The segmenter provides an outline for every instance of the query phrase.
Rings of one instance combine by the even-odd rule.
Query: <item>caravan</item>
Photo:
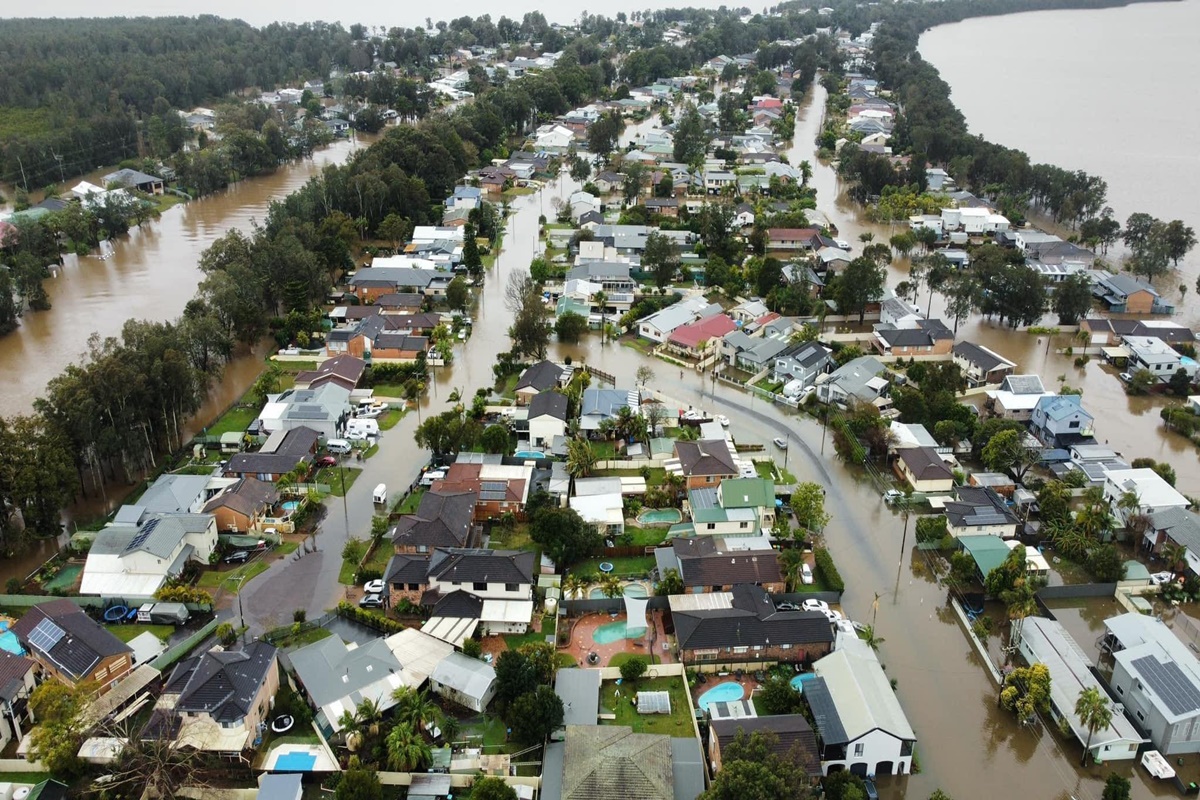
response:
[[[346,425],[346,436],[351,439],[364,439],[370,437],[378,437],[380,431],[378,421],[374,419],[368,419],[356,418],[348,421]]]
[[[376,486],[373,492],[373,502],[377,505],[386,505],[388,497],[386,484],[382,483]]]

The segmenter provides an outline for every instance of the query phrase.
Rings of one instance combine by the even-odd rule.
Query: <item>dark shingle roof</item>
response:
[[[1015,526],[1019,521],[999,495],[992,488],[984,487],[958,486],[955,489],[956,500],[944,503],[944,512],[951,526],[958,527],[1010,524]]]
[[[936,480],[953,478],[953,473],[935,450],[927,447],[903,448],[899,453],[899,458],[904,462],[908,469],[917,480]]]
[[[749,735],[762,730],[774,733],[777,740],[771,751],[782,757],[792,757],[810,775],[821,775],[819,751],[815,733],[803,715],[797,714],[783,715],[751,718],[712,720],[709,727],[717,737],[721,748],[728,746],[740,730]]]
[[[953,349],[954,354],[979,368],[981,372],[987,373],[1001,366],[1005,366],[1007,362],[990,350],[971,342],[958,342]]]
[[[832,626],[823,613],[815,611],[778,611],[767,593],[759,587],[746,584],[733,586],[733,608],[678,611],[673,612],[679,646],[685,650],[746,646],[773,644],[807,645],[833,642]]]
[[[824,679],[819,676],[804,684],[804,696],[811,710],[822,741],[825,746],[849,743],[849,739],[837,711],[836,705]]]
[[[477,495],[473,492],[447,493],[428,491],[422,498],[416,513],[402,516],[390,533],[390,537],[395,545],[416,547],[423,546],[432,549],[436,547],[462,547],[468,543]]]
[[[700,475],[737,475],[738,471],[726,440],[703,440],[694,442],[678,441],[675,446],[675,454],[679,458],[684,476]]]
[[[532,551],[493,550],[478,548],[438,548],[430,558],[429,577],[445,583],[470,583],[477,582],[500,583],[532,583],[535,555]]]
[[[253,477],[244,477],[208,502],[203,509],[204,513],[212,513],[215,509],[225,507],[249,517],[255,516],[263,507],[271,507],[279,498],[279,493],[273,484],[261,481]]]
[[[713,552],[698,556],[690,557],[676,549],[682,566],[681,575],[686,586],[722,586],[743,583],[760,584],[781,582],[782,578],[776,554],[773,550],[723,553]]]
[[[10,702],[16,699],[24,680],[30,669],[34,668],[35,663],[30,659],[0,650],[0,699]]]
[[[547,360],[543,360],[526,368],[517,381],[516,390],[531,388],[537,391],[542,392],[557,386],[563,370],[561,366]]]
[[[543,416],[549,416],[558,420],[565,421],[567,417],[568,403],[567,397],[555,391],[543,391],[533,397],[529,405],[528,420]]]
[[[422,585],[426,582],[429,564],[429,558],[425,556],[398,554],[391,556],[385,571],[385,581],[390,584],[413,584]]]
[[[430,614],[433,617],[478,619],[482,617],[483,599],[469,592],[459,590],[439,597]]]
[[[261,452],[236,454],[230,458],[228,472],[235,474],[283,474],[289,472],[302,462],[310,459],[311,453],[319,439],[319,434],[311,428],[301,426],[289,430],[274,452],[266,453]]]
[[[63,599],[46,602],[33,607],[13,625],[12,630],[31,652],[41,655],[75,680],[87,677],[100,661],[108,657],[132,652],[131,648],[89,617],[73,601]],[[30,637],[36,627],[46,621],[50,623],[42,629],[58,628],[51,637],[53,643],[39,635],[35,637],[45,645],[36,644]]]
[[[165,691],[180,694],[175,707],[178,712],[207,714],[218,723],[241,721],[251,710],[252,703],[275,663],[276,647],[262,641],[254,641],[241,650],[210,651],[180,663],[172,674]]]

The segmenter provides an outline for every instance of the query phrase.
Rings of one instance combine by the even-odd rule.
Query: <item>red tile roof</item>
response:
[[[688,348],[695,348],[697,344],[704,340],[722,337],[736,329],[736,325],[731,318],[723,314],[717,314],[678,328],[671,334],[668,341],[675,345]]]

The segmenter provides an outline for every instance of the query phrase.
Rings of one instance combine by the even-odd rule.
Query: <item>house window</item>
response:
[[[855,743],[854,748],[853,755],[856,757],[860,757],[864,755],[865,747],[864,743]]]
[[[707,483],[712,483],[713,481],[713,477],[711,476],[706,476],[705,481]]]
[[[739,653],[739,654],[748,652],[749,648],[748,646],[739,646],[731,649],[735,653]]]
[[[1069,428],[1073,429],[1077,429],[1080,427],[1080,423],[1077,419],[1069,423]]]
[[[1117,690],[1119,694],[1123,695],[1124,693],[1124,688],[1120,686],[1116,686]]]
[[[476,591],[487,591],[487,582],[473,582],[473,589]]]
[[[914,742],[910,741],[903,741],[901,745],[900,756],[904,757],[911,755],[913,750]]]
[[[519,585],[515,583],[505,583],[505,592],[517,592],[519,589]]]
[[[1139,711],[1135,713],[1139,721],[1144,721],[1145,718],[1143,712]]]
[[[792,644],[782,644],[778,646],[782,650],[788,650],[792,648]]]
[[[417,552],[423,554],[428,552],[428,547],[425,545],[418,545]]]
[[[739,523],[739,528],[742,529],[746,529],[748,526],[748,522],[743,521]]]
[[[715,530],[715,523],[707,523],[707,530]]]

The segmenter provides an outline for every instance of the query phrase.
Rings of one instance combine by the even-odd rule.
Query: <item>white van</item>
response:
[[[373,500],[376,505],[386,505],[388,497],[386,484],[381,483],[374,488],[373,495]]]
[[[352,443],[345,439],[329,439],[326,443],[326,448],[329,453],[337,455],[344,455],[350,453],[352,449]]]
[[[352,439],[362,439],[371,436],[378,436],[380,431],[378,421],[374,419],[359,419],[348,420],[346,427],[346,435]]]
[[[445,479],[446,475],[446,470],[431,470],[424,473],[419,480],[419,486],[430,487],[436,481]]]

